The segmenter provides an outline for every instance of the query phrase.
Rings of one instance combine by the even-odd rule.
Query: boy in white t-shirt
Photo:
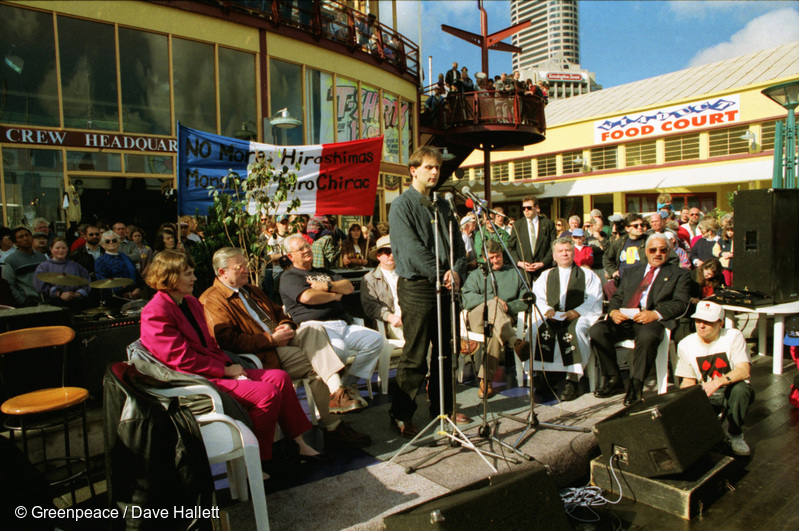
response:
[[[696,321],[696,333],[689,335],[678,344],[679,361],[675,372],[676,376],[683,378],[680,388],[690,387],[700,382],[715,408],[724,411],[728,420],[728,430],[731,448],[736,455],[750,455],[750,449],[743,437],[742,429],[747,410],[754,399],[754,392],[749,383],[751,362],[743,336],[738,329],[723,329],[724,309],[719,305],[709,301],[699,301],[696,311],[691,317]]]

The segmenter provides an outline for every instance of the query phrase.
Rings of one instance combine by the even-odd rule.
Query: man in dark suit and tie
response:
[[[589,332],[592,350],[599,360],[605,379],[604,384],[595,390],[595,397],[604,398],[621,393],[624,389],[616,356],[615,343],[627,339],[634,339],[635,343],[630,379],[624,401],[626,407],[642,401],[643,382],[655,360],[658,347],[667,328],[673,330],[689,305],[689,272],[673,264],[667,264],[669,244],[663,233],[654,233],[647,239],[645,249],[647,261],[632,268],[623,276],[616,292],[609,303],[607,319],[594,323]],[[621,309],[641,309],[630,318],[630,312],[622,313]]]
[[[523,198],[522,207],[524,217],[516,222],[512,227],[511,236],[508,246],[512,256],[518,267],[528,273],[528,281],[531,286],[543,270],[553,266],[552,254],[552,243],[557,237],[554,223],[540,215],[538,199],[531,196]]]

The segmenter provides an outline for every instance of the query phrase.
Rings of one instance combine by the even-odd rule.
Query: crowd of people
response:
[[[227,246],[213,253],[214,284],[196,298],[192,249],[203,241],[193,217],[159,227],[151,249],[142,230],[119,221],[110,226],[81,225],[79,238],[71,243],[49,232],[46,219],[33,227],[2,231],[3,241],[14,243],[14,252],[3,251],[3,279],[9,283],[12,306],[58,304],[78,309],[92,303],[92,280],[128,278],[131,282],[109,288],[118,298],[150,298],[141,315],[141,341],[156,358],[175,370],[205,376],[248,410],[265,462],[270,463],[275,429],[279,425],[300,461],[324,462],[330,458],[309,445],[301,436],[310,428],[290,381],[308,378],[326,447],[366,447],[372,439],[341,420],[340,415],[366,408],[356,383],[372,377],[387,338],[406,341],[393,389],[389,421],[400,436],[410,438],[420,433],[414,422],[418,392],[427,389],[431,417],[447,414],[455,424],[472,422],[453,403],[451,343],[465,345],[458,354],[472,354],[468,342],[452,342],[448,311],[438,323],[437,301],[447,307],[451,293],[465,313],[468,329],[482,333],[487,322],[493,326],[477,376],[480,397],[495,397],[494,376],[507,353],[562,374],[560,401],[575,400],[592,353],[604,378],[593,394],[601,399],[623,393],[626,407],[640,403],[660,343],[668,329],[681,354],[676,373],[683,385],[702,384],[713,402],[726,411],[733,451],[748,454],[741,429],[753,392],[748,384],[749,359],[739,331],[723,329],[723,311],[707,298],[732,279],[732,216],[717,219],[694,208],[675,211],[667,194],[660,194],[657,213],[611,216],[607,226],[601,211],[593,210],[585,224],[578,215],[553,221],[542,215],[536,197],[523,198],[520,219],[509,218],[501,207],[457,217],[444,199],[432,200],[442,156],[436,148],[422,147],[410,158],[411,187],[392,203],[389,222],[338,228],[336,216],[283,215],[260,222],[270,264],[258,285],[250,284],[250,264],[243,250]],[[336,271],[342,267],[364,271],[359,298],[370,327],[354,324],[342,298],[355,292],[352,282]],[[614,344],[625,338],[635,339],[629,382],[624,385]],[[535,295],[531,342],[516,327],[518,313],[529,311],[528,289]],[[64,285],[38,273],[69,275],[76,285]],[[262,362],[258,369],[240,355],[253,352]],[[442,356],[444,377],[439,379],[437,357]],[[708,359],[724,361],[706,370]],[[537,379],[536,393],[547,392]],[[374,329],[382,321],[384,334]]]
[[[522,80],[520,71],[516,71],[510,76],[504,72],[492,77],[483,72],[477,72],[472,80],[466,66],[459,68],[458,62],[452,62],[452,68],[444,74],[439,74],[437,82],[429,88],[429,94],[425,102],[425,111],[428,120],[433,120],[443,111],[455,121],[464,121],[478,113],[481,119],[495,119],[510,122],[518,112],[518,118],[524,121],[533,118],[531,110],[527,108],[525,99],[521,97],[518,109],[514,109],[514,96],[534,96],[546,105],[549,95],[548,84],[545,80],[534,83],[532,79]],[[475,94],[477,109],[472,108],[466,98]]]

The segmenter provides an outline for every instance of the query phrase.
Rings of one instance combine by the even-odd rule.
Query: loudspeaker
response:
[[[486,529],[530,529],[571,530],[559,493],[544,466],[536,465],[530,468],[489,477],[473,484],[386,517],[384,523],[387,531],[415,531],[423,529],[449,529],[453,530]]]
[[[794,218],[799,210],[799,189],[762,189],[735,192],[734,211],[735,232],[733,238],[733,288],[740,290],[761,292],[771,297],[773,305],[799,299],[799,273],[797,259],[799,248],[799,233]]]
[[[619,469],[644,477],[654,477],[681,473],[724,437],[718,417],[701,385],[696,385],[652,398],[623,410],[596,424],[593,430],[604,459],[617,454]]]
[[[127,360],[126,346],[140,338],[140,322],[138,317],[113,319],[75,324],[76,337],[72,344],[77,356],[79,371],[76,384],[87,389],[93,399],[100,400],[103,395],[103,380],[107,366],[113,363]]]

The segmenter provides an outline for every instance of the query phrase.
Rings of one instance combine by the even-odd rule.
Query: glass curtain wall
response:
[[[174,102],[176,117],[183,125],[203,131],[213,132],[217,131],[216,116],[216,107],[214,45],[177,38],[173,38],[173,54]]]
[[[123,132],[164,135],[171,135],[173,120],[170,107],[170,94],[168,40],[168,36],[125,28],[119,28],[119,49]]]
[[[293,118],[299,118],[303,117],[302,108],[302,69],[300,65],[269,58],[269,76],[271,115],[273,116],[282,109],[287,109]],[[268,117],[265,117],[265,142],[280,145],[300,145],[304,144],[303,126],[285,129],[270,126]]]
[[[60,218],[61,199],[64,191],[62,152],[58,150],[2,148],[3,170],[8,226],[15,227],[22,225],[30,227],[34,218],[42,216],[52,223]]]
[[[335,123],[333,116],[334,107],[333,102],[333,76],[328,73],[306,67],[306,111],[305,122],[308,133],[308,142],[312,144],[333,143],[335,139],[334,133]]]
[[[60,122],[56,66],[56,52],[53,15],[0,4],[0,53],[5,58],[0,64],[0,122],[19,124],[45,126],[58,126]]]

